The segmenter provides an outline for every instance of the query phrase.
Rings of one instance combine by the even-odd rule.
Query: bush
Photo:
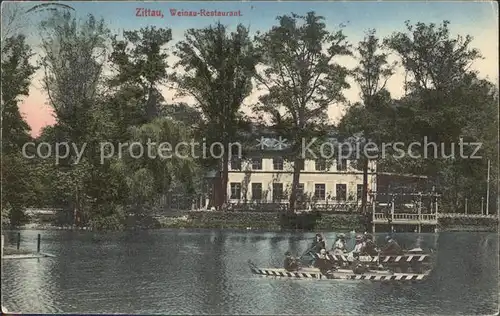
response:
[[[125,217],[123,209],[121,206],[111,205],[106,207],[104,206],[98,208],[96,214],[89,220],[88,225],[94,230],[120,230],[124,229],[125,225]]]

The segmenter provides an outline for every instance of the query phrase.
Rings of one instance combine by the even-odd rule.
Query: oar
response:
[[[303,258],[306,254],[310,253],[315,247],[314,246],[312,247],[307,250],[298,258],[299,260]]]
[[[249,258],[248,263],[251,268],[257,269],[257,267]]]

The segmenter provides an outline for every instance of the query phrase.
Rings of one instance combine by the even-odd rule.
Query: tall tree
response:
[[[113,51],[110,57],[112,64],[117,72],[116,76],[110,81],[111,85],[121,87],[123,92],[131,90],[136,93],[143,108],[138,110],[143,113],[142,117],[147,121],[150,121],[159,115],[159,106],[160,102],[164,101],[159,89],[165,83],[168,76],[167,71],[168,64],[167,59],[168,56],[165,45],[171,41],[172,35],[170,29],[150,27],[146,27],[139,30],[123,32],[123,39],[119,39],[116,35],[112,38],[112,43]]]
[[[32,52],[23,35],[16,35],[5,38],[2,44],[1,71],[2,88],[1,99],[1,128],[0,132],[2,163],[1,169],[2,197],[2,214],[7,211],[12,225],[17,225],[22,219],[23,209],[30,200],[30,191],[34,182],[29,180],[30,165],[21,154],[21,150],[26,142],[31,141],[29,125],[23,120],[18,105],[21,97],[28,95],[32,76],[36,69],[30,62]]]
[[[387,54],[381,53],[382,46],[379,42],[374,30],[369,30],[366,35],[363,41],[360,42],[356,50],[359,65],[353,71],[354,78],[360,89],[360,95],[362,102],[354,104],[353,108],[349,109],[345,116],[341,119],[340,130],[351,136],[360,132],[365,144],[369,141],[374,141],[379,145],[381,142],[381,132],[386,124],[385,114],[391,97],[385,88],[387,81],[393,73],[393,67],[387,62]],[[358,154],[362,166],[363,174],[363,185],[361,210],[366,213],[369,158],[374,153],[367,153],[368,146],[363,152]]]
[[[80,206],[86,205],[88,210],[92,210],[91,203],[99,203],[103,198],[105,190],[96,190],[106,185],[98,185],[104,178],[102,174],[104,166],[100,165],[98,150],[105,125],[106,111],[101,102],[103,71],[107,51],[106,44],[109,32],[105,25],[103,20],[97,20],[90,14],[85,21],[79,21],[69,12],[61,12],[56,10],[45,20],[41,24],[42,49],[41,62],[44,72],[43,84],[56,117],[59,137],[82,146],[86,143],[85,160],[76,165],[72,165],[76,158],[73,151],[57,170],[71,174],[73,181],[70,188],[71,198],[67,202],[69,206],[73,205],[77,213],[82,210]]]
[[[479,51],[470,47],[473,38],[468,35],[464,37],[460,35],[452,39],[449,29],[450,21],[444,21],[439,26],[433,23],[427,24],[420,22],[413,25],[409,21],[405,21],[407,32],[396,32],[392,35],[384,40],[385,44],[398,55],[407,74],[407,91],[410,93],[416,90],[435,90],[447,97],[450,92],[452,87],[456,87],[466,77],[472,73],[470,69],[471,63],[481,57]]]
[[[33,54],[30,47],[26,43],[25,37],[22,35],[6,38],[2,51],[2,69],[1,73],[2,79],[2,131],[8,131],[8,133],[2,133],[2,153],[11,153],[19,150],[26,141],[30,139],[29,134],[30,129],[28,125],[22,118],[18,107],[19,97],[28,95],[31,82],[31,78],[37,68],[30,63],[30,59]]]
[[[202,29],[191,29],[187,31],[185,39],[177,44],[176,56],[181,59],[176,66],[184,69],[185,73],[175,77],[181,94],[193,97],[204,116],[209,141],[216,141],[222,143],[224,154],[219,162],[222,170],[219,189],[219,200],[215,203],[220,206],[227,200],[228,165],[231,158],[229,144],[236,139],[243,115],[240,110],[243,100],[252,92],[252,82],[258,58],[247,29],[242,25],[238,25],[235,32],[231,32],[221,23],[216,24]]]
[[[385,40],[386,45],[399,56],[408,78],[407,87],[407,95],[399,102],[398,119],[401,133],[398,137],[404,137],[409,142],[422,141],[425,136],[428,142],[433,142],[444,148],[449,156],[451,149],[455,145],[455,158],[446,158],[439,147],[436,154],[430,149],[430,157],[410,166],[418,166],[418,171],[435,177],[440,180],[439,186],[444,190],[446,202],[456,207],[466,196],[477,201],[486,194],[486,174],[487,160],[498,161],[497,153],[493,154],[491,139],[495,138],[493,131],[498,125],[498,120],[486,119],[485,113],[493,113],[497,108],[493,106],[498,94],[490,83],[478,79],[476,71],[471,70],[472,63],[481,57],[479,51],[471,47],[472,36],[451,36],[449,29],[449,22],[445,21],[439,25],[420,23],[412,24],[406,22],[407,32],[397,32]],[[458,147],[461,139],[465,142],[478,142],[489,145],[482,154],[488,153],[487,159],[461,159]],[[423,156],[426,149],[423,145],[419,153]],[[474,149],[466,148],[466,154],[470,155]]]
[[[408,123],[415,128],[408,128],[407,131],[420,138],[427,136],[429,141],[449,143],[458,141],[462,126],[466,123],[467,118],[460,113],[467,105],[463,104],[463,93],[470,82],[476,77],[476,73],[470,69],[471,64],[480,57],[479,51],[470,47],[472,37],[468,36],[452,38],[449,29],[449,22],[445,21],[440,25],[420,23],[413,25],[406,21],[407,32],[397,32],[385,39],[385,43],[400,59],[407,77],[406,88],[407,94],[400,104],[399,111],[402,117],[412,118]],[[436,162],[429,160],[429,172],[434,173],[438,170]]]
[[[267,88],[267,93],[260,98],[260,104],[256,107],[256,111],[270,114],[278,131],[293,143],[290,158],[294,163],[293,182],[289,199],[290,211],[295,211],[295,206],[301,166],[303,159],[301,151],[302,140],[307,140],[321,133],[328,121],[327,109],[330,105],[344,101],[343,90],[350,87],[346,80],[349,70],[335,62],[335,58],[351,54],[350,48],[342,31],[331,33],[327,31],[323,16],[317,16],[314,12],[310,12],[303,16],[295,14],[279,16],[277,25],[257,38],[262,56],[262,63],[266,68],[257,75],[258,81]]]
[[[97,20],[91,14],[86,21],[80,23],[68,12],[55,11],[48,19],[43,21],[41,25],[42,41],[42,52],[41,63],[45,73],[43,83],[57,118],[58,124],[66,128],[68,137],[73,141],[83,141],[84,136],[92,126],[91,120],[92,106],[97,103],[102,76],[103,67],[106,55],[106,42],[108,33],[103,20]]]

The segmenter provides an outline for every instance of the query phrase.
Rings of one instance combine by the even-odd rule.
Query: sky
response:
[[[374,2],[354,1],[317,2],[310,1],[292,2],[280,1],[276,2],[252,1],[199,2],[195,1],[136,2],[132,1],[80,2],[73,2],[68,3],[75,8],[75,14],[81,18],[91,14],[104,19],[111,30],[116,33],[148,26],[171,28],[173,36],[171,47],[182,38],[186,29],[204,27],[219,21],[229,26],[235,26],[240,23],[250,28],[251,32],[268,30],[275,24],[277,16],[291,13],[304,14],[309,11],[314,11],[323,16],[329,30],[338,30],[343,23],[342,30],[351,44],[355,45],[362,40],[367,29],[375,29],[378,36],[383,37],[399,31],[405,31],[404,21],[431,23],[439,24],[444,20],[449,20],[452,35],[472,35],[474,39],[471,46],[480,50],[484,59],[475,62],[471,67],[479,72],[480,76],[498,82],[498,3],[489,1],[469,2],[428,2],[378,1]],[[38,71],[34,76],[28,97],[24,98],[20,107],[20,111],[32,129],[32,135],[37,136],[43,127],[55,122],[46,94],[41,88],[42,72]],[[241,17],[171,16],[171,9],[189,11],[210,10],[227,11],[241,11]],[[39,37],[36,30],[37,24],[44,16],[30,16],[22,19],[22,27],[30,36],[28,40],[36,54],[39,50]],[[403,92],[404,72],[399,68],[388,82],[387,87],[393,97],[400,97]],[[9,6],[18,6],[23,12],[37,3],[25,1],[7,3],[3,1],[2,6],[2,22]],[[345,106],[333,103],[328,110],[329,117],[334,123],[344,114]],[[136,10],[142,8],[162,11],[164,17],[136,17]],[[349,101],[354,102],[359,100],[359,90],[351,80],[352,88],[344,93]],[[250,105],[257,102],[259,94],[253,93],[244,102],[243,110],[250,114]],[[167,101],[173,101],[175,93],[172,88],[166,87],[161,90]],[[344,58],[337,61],[349,68],[355,68],[356,62],[351,58]],[[180,101],[193,102],[189,98],[175,100]],[[390,61],[396,58],[391,56]]]

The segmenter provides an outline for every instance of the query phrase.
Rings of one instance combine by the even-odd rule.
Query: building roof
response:
[[[259,155],[287,155],[292,153],[292,148],[293,142],[286,137],[272,130],[269,126],[252,124],[250,131],[241,133],[243,143],[242,145],[244,153],[249,156]],[[313,141],[313,146],[308,147],[319,153],[319,149],[321,145],[325,144],[323,148],[326,151],[333,149],[335,153],[342,151],[342,157],[349,159],[357,159],[361,156],[364,144],[368,142],[360,133],[347,137],[342,137],[332,125],[330,132],[325,137],[317,138],[315,142],[311,139],[305,139],[300,143],[301,148],[307,147]],[[375,154],[378,150],[371,148],[367,148],[368,152]],[[361,150],[359,154],[357,152]]]

